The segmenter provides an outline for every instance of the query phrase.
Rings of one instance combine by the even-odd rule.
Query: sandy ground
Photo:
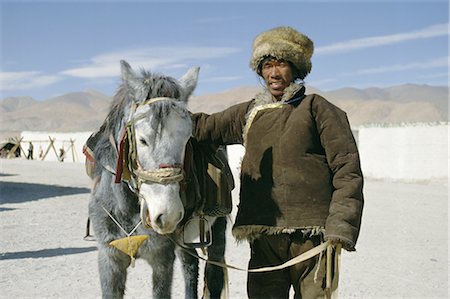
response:
[[[87,215],[88,199],[90,182],[85,174],[83,164],[1,159],[0,167],[0,298],[100,298],[100,291],[96,257],[96,243],[83,240]],[[339,298],[449,298],[448,207],[448,186],[440,184],[410,184],[373,181],[367,180],[365,187],[366,202],[361,233],[356,253],[343,252]],[[151,269],[144,261],[138,261],[135,268],[129,268],[126,298],[151,298]],[[228,263],[245,268],[248,257],[248,244],[235,244],[230,232],[231,222],[228,227],[228,239],[226,256]],[[246,273],[229,270],[229,298],[246,298]],[[177,264],[173,287],[173,298],[183,298],[183,282]]]

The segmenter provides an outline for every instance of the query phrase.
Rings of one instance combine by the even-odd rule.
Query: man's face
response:
[[[284,60],[271,59],[263,62],[261,69],[261,74],[264,79],[269,91],[275,98],[279,100],[282,96],[285,88],[288,87],[293,80],[293,74],[290,63]]]

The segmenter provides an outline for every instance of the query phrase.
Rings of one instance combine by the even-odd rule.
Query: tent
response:
[[[0,143],[0,157],[3,158],[11,158],[20,157],[22,152],[26,156],[20,144],[22,139],[19,139],[11,138],[9,139],[4,141]]]

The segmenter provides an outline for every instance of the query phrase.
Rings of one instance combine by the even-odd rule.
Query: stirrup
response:
[[[190,241],[186,241],[187,235],[186,237],[186,232],[183,228],[183,244],[190,248],[204,248],[209,247],[212,243],[212,231],[211,226],[208,220],[202,215],[201,216],[192,218],[188,220],[184,226],[185,228],[189,225],[197,225],[199,231],[199,235],[194,240]]]

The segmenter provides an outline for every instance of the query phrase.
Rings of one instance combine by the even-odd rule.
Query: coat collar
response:
[[[283,95],[280,101],[279,102],[287,103],[291,100],[295,100],[295,98],[303,98],[305,90],[305,88],[303,84],[299,84],[295,83],[292,82],[284,91]],[[262,92],[255,95],[254,100],[255,98],[255,106],[257,106],[278,102],[277,99],[267,90],[267,89]]]

